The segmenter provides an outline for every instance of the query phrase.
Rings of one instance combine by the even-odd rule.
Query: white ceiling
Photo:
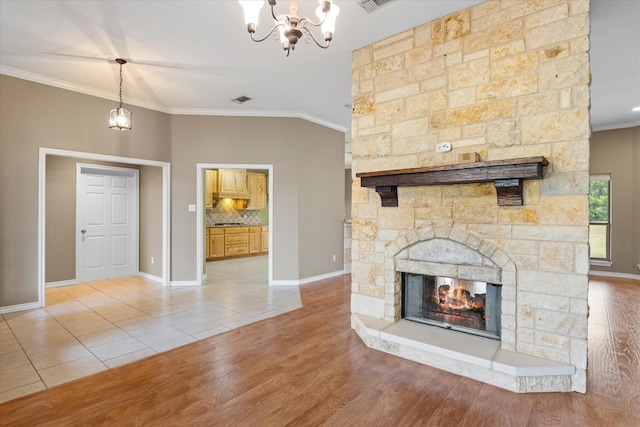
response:
[[[287,58],[278,42],[269,39],[259,44],[251,41],[244,25],[242,9],[236,0],[198,1],[16,1],[0,0],[0,73],[115,100],[118,92],[118,65],[113,61],[117,57],[125,58],[123,102],[175,114],[278,116],[301,117],[345,132],[351,125],[351,51],[481,1],[475,0],[394,0],[369,15],[353,0],[335,0],[341,9],[332,45],[326,50],[302,42]],[[592,4],[592,125],[595,130],[640,125],[640,112],[631,112],[640,102],[640,0],[594,0]],[[298,1],[298,16],[313,16],[317,1]],[[268,9],[264,6],[256,36],[264,35],[268,26]],[[288,13],[288,1],[279,1],[276,7],[276,13]],[[230,100],[243,95],[253,99],[240,106]]]

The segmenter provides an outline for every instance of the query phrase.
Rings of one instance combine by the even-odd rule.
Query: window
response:
[[[611,197],[610,174],[590,175],[589,200],[589,239],[591,263],[595,265],[603,265],[610,266],[610,237],[611,217],[610,213]]]

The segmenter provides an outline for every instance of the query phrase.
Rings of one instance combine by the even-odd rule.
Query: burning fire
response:
[[[440,307],[444,309],[471,310],[480,308],[484,308],[484,298],[473,297],[469,291],[460,287],[453,287],[449,284],[445,284],[438,287],[438,298]]]

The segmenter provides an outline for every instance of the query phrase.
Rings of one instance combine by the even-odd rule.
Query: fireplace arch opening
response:
[[[515,351],[516,307],[516,276],[515,265],[504,252],[492,243],[461,227],[456,227],[453,222],[430,224],[412,231],[387,247],[386,257],[390,262],[386,262],[386,277],[393,278],[393,286],[386,286],[385,299],[385,321],[395,322],[403,318],[403,300],[406,290],[403,292],[403,276],[410,275],[421,278],[414,280],[418,283],[423,283],[423,277],[448,278],[451,282],[455,280],[467,287],[468,282],[487,283],[496,287],[488,292],[499,291],[499,297],[491,296],[497,306],[490,327],[490,332],[482,331],[476,334],[501,340],[501,348]],[[440,321],[440,325],[450,329],[469,331],[456,325],[449,320]],[[422,319],[423,323],[433,323]],[[479,297],[475,297],[479,306]],[[426,299],[434,298],[431,294]]]

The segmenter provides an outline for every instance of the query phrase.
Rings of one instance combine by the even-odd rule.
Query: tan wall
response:
[[[196,201],[196,163],[227,164],[273,164],[273,193],[269,195],[269,203],[273,205],[273,216],[270,226],[274,235],[272,251],[274,259],[273,274],[275,280],[296,280],[343,269],[339,257],[334,264],[330,255],[342,253],[343,182],[344,158],[343,148],[344,133],[299,119],[282,118],[211,117],[197,116],[174,116],[172,131],[173,150],[172,163],[172,274],[175,280],[195,280],[196,262],[194,241],[196,233],[195,213],[186,213],[187,205]]]
[[[637,266],[640,262],[640,127],[594,132],[591,139],[590,174],[597,174],[611,173],[611,222],[611,267],[592,266],[591,270],[638,275],[640,271]]]
[[[76,160],[72,158],[55,156],[48,156],[46,163],[45,206],[46,213],[45,222],[45,257],[47,261],[45,268],[45,283],[74,280],[76,263],[75,243],[76,194],[75,187],[75,170]]]
[[[38,169],[39,147],[161,161],[170,161],[170,121],[168,114],[127,106],[134,114],[134,129],[129,132],[118,132],[108,129],[108,112],[116,105],[111,101],[1,75],[0,80],[0,231],[0,307],[38,301],[37,275],[38,255]]]
[[[139,201],[139,271],[158,277],[162,277],[163,273],[162,244],[162,168],[158,167],[144,166],[140,166],[139,184],[140,188]],[[154,264],[151,263],[151,257],[154,257]]]
[[[331,140],[321,134],[315,135],[312,141],[308,141],[299,152],[297,161],[298,167],[298,179],[300,183],[298,198],[299,214],[299,251],[307,256],[300,257],[299,273],[301,278],[306,278],[343,270],[344,183],[344,133],[333,132],[336,138]],[[326,165],[333,165],[331,169],[326,169]]]
[[[0,307],[36,302],[38,298],[37,276],[38,208],[38,149],[42,147],[150,160],[171,162],[171,256],[173,281],[192,281],[196,279],[196,243],[197,235],[195,214],[187,211],[187,205],[196,203],[196,163],[274,164],[274,193],[270,195],[270,203],[274,203],[274,248],[274,279],[279,280],[297,280],[342,269],[341,256],[335,264],[330,256],[342,252],[344,133],[323,127],[301,119],[173,116],[141,108],[127,106],[134,114],[134,129],[129,132],[117,132],[107,128],[106,118],[114,102],[2,75],[0,81]],[[141,267],[151,274],[159,274],[145,264],[152,254],[158,259],[156,243],[150,241],[149,248],[140,247]],[[310,251],[301,240],[313,242],[321,249]],[[335,198],[337,202],[305,196],[314,194]],[[158,180],[158,175],[146,176],[143,172],[141,182]],[[158,208],[150,203],[150,211]]]
[[[396,260],[389,252],[419,235],[415,230],[434,229],[439,237],[448,237],[448,230],[493,245],[514,264],[516,270],[507,277],[518,291],[502,294],[503,306],[513,310],[503,314],[502,348],[575,365],[577,370],[572,379],[572,390],[584,391],[586,384],[586,362],[588,267],[589,82],[589,1],[511,2],[490,0],[367,46],[353,53],[353,168],[355,173],[452,164],[457,163],[457,153],[476,152],[483,161],[543,156],[550,160],[543,180],[524,181],[524,206],[497,206],[495,186],[486,184],[410,187],[398,187],[398,208],[382,208],[376,191],[359,187],[359,179],[354,180],[352,203],[353,229],[352,312],[394,322],[400,315],[398,275],[387,270]],[[454,149],[449,153],[435,153],[438,142],[450,141]]]
[[[162,277],[162,220],[161,216],[162,184],[162,170],[158,167],[140,167],[135,165],[105,162],[51,155],[46,158],[45,181],[45,259],[45,283],[75,280],[75,256],[76,186],[76,167],[77,163],[133,168],[140,170],[139,177],[139,219],[139,250],[140,266],[139,271]],[[150,255],[155,257],[154,264],[150,265]]]

